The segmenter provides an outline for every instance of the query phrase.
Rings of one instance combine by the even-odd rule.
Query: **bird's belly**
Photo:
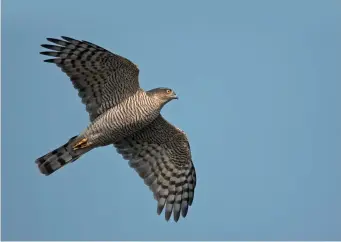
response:
[[[93,124],[89,126],[87,134],[89,142],[95,146],[105,146],[121,140],[126,137],[138,131],[147,125],[151,122],[158,116],[158,112],[154,111],[138,110],[128,110],[122,111],[114,108],[105,113],[93,122]]]

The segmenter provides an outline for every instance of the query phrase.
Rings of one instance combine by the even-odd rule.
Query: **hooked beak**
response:
[[[178,99],[178,97],[174,92],[172,98],[173,99]]]

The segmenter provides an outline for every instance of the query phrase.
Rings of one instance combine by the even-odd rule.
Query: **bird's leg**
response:
[[[85,148],[89,146],[90,144],[86,141],[88,141],[87,138],[84,138],[82,139],[73,146],[73,150],[75,150]]]

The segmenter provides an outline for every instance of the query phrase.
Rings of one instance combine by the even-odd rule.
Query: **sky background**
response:
[[[4,0],[2,4],[2,125],[2,240],[341,240],[341,94],[341,27],[341,1],[289,1],[193,1],[86,1]],[[162,86],[172,87],[179,96],[179,100],[170,103],[161,111],[164,116],[188,134],[197,175],[197,185],[194,202],[185,220],[167,222],[156,214],[156,202],[144,182],[111,147],[97,149],[49,177],[40,174],[34,162],[36,158],[63,144],[88,126],[88,116],[69,80],[55,65],[43,63],[44,56],[39,55],[46,37],[58,37],[62,35],[87,40],[128,58],[139,65],[141,86],[146,89]]]

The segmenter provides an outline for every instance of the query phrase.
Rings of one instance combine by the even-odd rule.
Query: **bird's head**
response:
[[[176,94],[172,89],[168,88],[157,88],[147,91],[147,94],[152,97],[156,99],[163,105],[174,99],[178,99],[177,95]]]

